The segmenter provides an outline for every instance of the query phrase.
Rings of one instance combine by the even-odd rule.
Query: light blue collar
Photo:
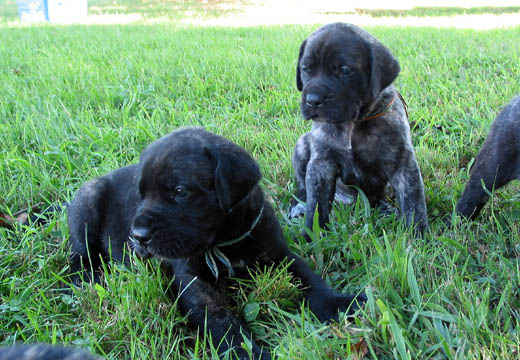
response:
[[[229,277],[234,277],[234,272],[232,266],[229,260],[223,252],[219,248],[228,246],[233,245],[239,242],[250,235],[258,223],[263,214],[264,206],[263,204],[258,215],[254,220],[248,231],[243,234],[237,238],[224,242],[216,244],[205,252],[205,257],[206,263],[209,268],[217,281],[219,277],[219,273],[216,259],[219,261],[227,268]]]

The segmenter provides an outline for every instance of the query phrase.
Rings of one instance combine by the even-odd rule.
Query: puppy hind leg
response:
[[[305,215],[305,206],[304,204],[307,200],[307,193],[305,189],[305,175],[307,172],[307,165],[311,156],[310,147],[309,133],[306,133],[299,138],[295,145],[292,160],[292,164],[294,171],[294,176],[296,183],[296,199],[292,199],[289,209],[289,218],[301,217]]]
[[[292,199],[289,211],[289,217],[292,218],[304,216],[305,212],[305,206],[304,204],[307,200],[305,177],[306,177],[307,166],[310,159],[310,144],[305,133],[298,141],[295,147],[292,159],[292,163],[295,174],[295,180],[297,189],[295,195],[297,199]]]

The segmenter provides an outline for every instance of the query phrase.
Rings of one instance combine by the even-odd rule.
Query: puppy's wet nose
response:
[[[133,228],[131,232],[131,237],[138,241],[141,244],[143,244],[148,243],[151,237],[151,233],[149,229],[145,228]]]
[[[317,108],[323,105],[323,96],[313,93],[308,93],[310,94],[306,94],[305,98],[307,105],[314,107],[312,108]]]

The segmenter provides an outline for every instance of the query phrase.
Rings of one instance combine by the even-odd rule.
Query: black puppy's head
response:
[[[205,250],[213,245],[219,226],[232,208],[242,200],[254,189],[261,177],[259,167],[252,157],[242,148],[223,138],[199,128],[186,128],[174,132],[154,142],[142,153],[140,163],[140,177],[138,183],[141,200],[131,228],[131,236],[137,251],[169,259],[186,257],[196,252]]]
[[[370,34],[354,25],[341,23],[333,23],[321,27],[304,40],[300,48],[296,74],[297,88],[302,92],[301,101],[301,110],[304,118],[333,123],[338,123],[358,119],[363,107],[375,100],[384,88],[390,85],[396,78],[400,70],[399,64],[389,50]]]

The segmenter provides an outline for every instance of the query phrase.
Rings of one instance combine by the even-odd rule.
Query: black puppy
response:
[[[352,196],[348,185],[353,185],[363,190],[373,206],[380,205],[388,183],[393,187],[398,203],[409,224],[415,223],[417,231],[421,232],[428,227],[427,216],[422,177],[415,158],[404,100],[392,85],[400,70],[399,64],[389,50],[370,34],[351,24],[335,23],[321,27],[304,40],[300,48],[296,75],[297,87],[301,92],[301,110],[304,118],[313,121],[312,130],[299,138],[294,151],[293,164],[297,186],[297,198],[307,205],[294,201],[290,211],[290,217],[306,216],[305,224],[307,228],[312,228],[314,211],[318,208],[319,224],[322,228],[328,220],[333,198],[346,199]]]
[[[520,96],[517,96],[501,111],[491,126],[489,134],[481,149],[478,154],[471,170],[471,176],[461,198],[457,203],[456,210],[460,215],[473,219],[479,214],[489,197],[488,191],[502,187],[510,181],[514,179],[520,179]]]
[[[216,345],[222,341],[221,353],[232,347],[240,359],[250,358],[239,345],[243,336],[251,337],[244,323],[226,306],[225,289],[228,276],[240,277],[247,276],[246,266],[256,264],[276,264],[286,260],[291,262],[289,270],[300,279],[309,307],[320,320],[338,319],[338,311],[348,311],[351,315],[357,308],[354,296],[336,293],[299,258],[289,250],[274,212],[258,184],[261,174],[257,164],[245,150],[225,139],[198,128],[184,128],[153,142],[141,155],[140,163],[122,168],[87,183],[80,189],[68,209],[72,255],[71,268],[81,276],[81,271],[92,269],[97,282],[101,258],[108,260],[110,250],[113,259],[121,261],[125,246],[129,245],[141,256],[153,255],[163,259],[170,275],[174,277],[175,294],[181,294],[178,303],[182,311],[187,314],[192,325],[203,328],[207,326]],[[270,354],[253,343],[253,358],[270,359]],[[364,301],[363,294],[357,300]]]
[[[19,344],[16,345],[0,348],[0,360],[101,360],[101,357],[96,357],[82,350],[78,349],[59,346],[55,346],[44,344]]]

